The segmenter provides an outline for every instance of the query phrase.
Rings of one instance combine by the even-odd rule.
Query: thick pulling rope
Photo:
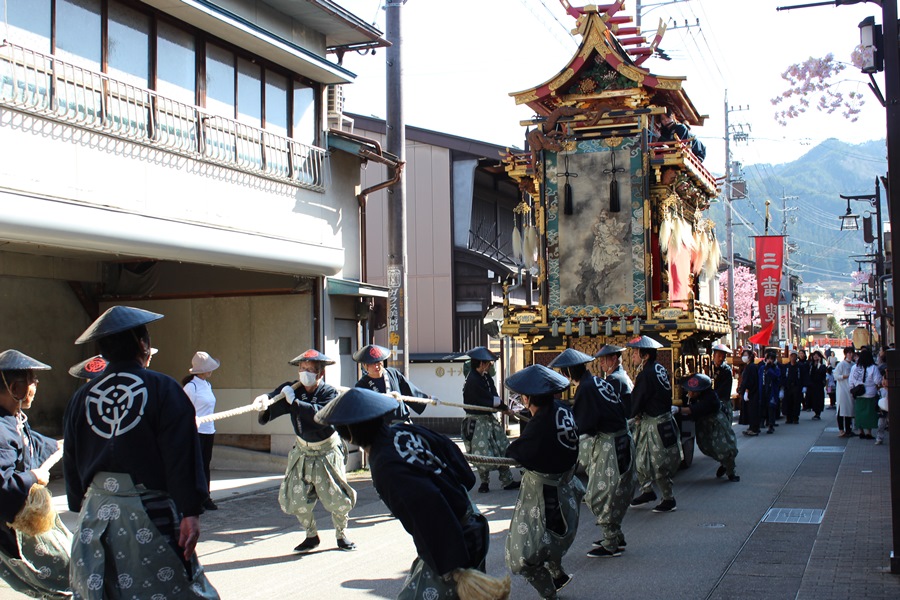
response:
[[[383,394],[408,403],[415,403],[454,407],[485,412],[504,412],[505,409],[472,405],[443,401],[436,398],[423,398],[406,396],[393,392]],[[339,391],[343,393],[353,389],[348,387],[338,386],[332,386]]]
[[[60,444],[57,451],[56,451],[51,455],[41,464],[40,468],[48,470],[50,469],[62,459],[64,450],[62,444]]]
[[[433,398],[422,398],[405,396],[394,393],[387,393],[386,395],[391,397],[408,403],[410,402],[440,406],[445,406],[461,408],[468,410],[480,411],[488,413],[502,412],[506,409],[478,406],[444,401]],[[197,424],[205,423],[236,416],[257,410],[250,404],[233,409],[196,418]],[[354,388],[341,386],[332,386],[342,394]],[[284,394],[280,393],[272,398],[273,403],[284,398]],[[289,386],[294,390],[298,389],[302,385],[299,381]]]
[[[519,463],[513,459],[504,457],[493,457],[463,453],[463,455],[469,463],[500,466],[520,467]]]
[[[256,411],[257,409],[251,404],[233,409],[196,418],[197,424],[206,423],[247,413]],[[280,392],[271,399],[272,403],[285,398],[284,392]],[[289,386],[294,390],[298,389],[302,385],[299,381]]]

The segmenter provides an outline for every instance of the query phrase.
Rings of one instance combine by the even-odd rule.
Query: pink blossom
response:
[[[753,309],[756,301],[757,287],[756,275],[746,266],[737,266],[734,270],[734,291],[735,297],[734,312],[738,330],[746,329],[750,324],[752,313],[754,325],[759,325],[759,318],[758,311]],[[728,302],[727,293],[728,271],[719,274],[720,289],[724,292],[722,296],[722,305],[726,306]]]

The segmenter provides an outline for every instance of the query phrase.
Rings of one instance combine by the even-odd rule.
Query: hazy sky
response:
[[[650,59],[642,65],[655,74],[688,77],[684,87],[700,113],[709,115],[706,125],[693,130],[708,146],[707,165],[715,173],[724,173],[724,96],[727,88],[729,106],[750,108],[730,114],[730,123],[750,131],[750,143],[732,144],[733,159],[748,164],[767,162],[775,164],[792,161],[829,136],[856,143],[885,137],[885,112],[866,85],[867,78],[850,65],[844,72],[840,90],[863,92],[866,103],[857,123],[851,123],[837,113],[829,115],[813,110],[783,127],[774,122],[771,99],[787,87],[780,74],[791,64],[832,52],[837,60],[849,62],[850,53],[859,41],[858,22],[872,14],[881,23],[880,9],[875,3],[840,7],[826,6],[777,12],[776,6],[805,3],[811,0],[689,0],[663,3],[659,0],[644,1],[642,30],[651,39],[661,18],[670,26],[660,46],[673,60]],[[554,77],[575,53],[578,42],[568,34],[575,24],[557,0],[410,0],[402,7],[405,120],[407,124],[496,144],[522,147],[525,129],[517,123],[532,116],[528,107],[517,107],[509,94],[534,87]],[[343,65],[359,77],[345,89],[347,111],[385,117],[385,50],[379,50],[374,56],[354,53],[345,56]],[[385,31],[383,0],[336,0],[339,4]],[[634,15],[635,2],[629,0],[624,13]],[[589,3],[583,0],[571,0],[576,7]],[[884,90],[881,74],[875,77]]]

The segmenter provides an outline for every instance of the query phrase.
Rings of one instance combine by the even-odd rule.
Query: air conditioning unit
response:
[[[352,133],[354,124],[353,119],[344,116],[343,112],[344,102],[344,98],[342,90],[342,85],[334,84],[327,87],[327,120],[329,128]]]

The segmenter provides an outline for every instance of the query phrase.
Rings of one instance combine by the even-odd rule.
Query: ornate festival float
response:
[[[517,207],[513,246],[529,276],[523,282],[535,301],[524,304],[509,301],[520,292],[512,283],[504,287],[504,318],[501,331],[521,344],[524,364],[547,363],[568,346],[593,355],[606,343],[622,346],[635,335],[648,335],[663,343],[659,358],[677,381],[693,371],[710,372],[710,344],[729,331],[727,310],[718,303],[717,274],[721,255],[713,224],[704,214],[718,194],[717,181],[702,164],[703,149],[686,127],[662,127],[667,114],[686,126],[702,126],[704,119],[683,89],[684,77],[655,75],[641,65],[654,53],[666,27],[661,23],[650,44],[623,12],[624,0],[601,6],[574,7],[561,0],[569,15],[577,19],[574,33],[582,37],[579,49],[559,73],[546,82],[510,96],[532,108],[536,116],[520,124],[528,127],[526,152],[507,152],[503,159],[508,174],[518,182],[522,200]],[[673,385],[673,401],[680,403],[680,386]],[[624,364],[634,378],[630,356]],[[686,456],[692,454],[692,443],[685,443]]]

